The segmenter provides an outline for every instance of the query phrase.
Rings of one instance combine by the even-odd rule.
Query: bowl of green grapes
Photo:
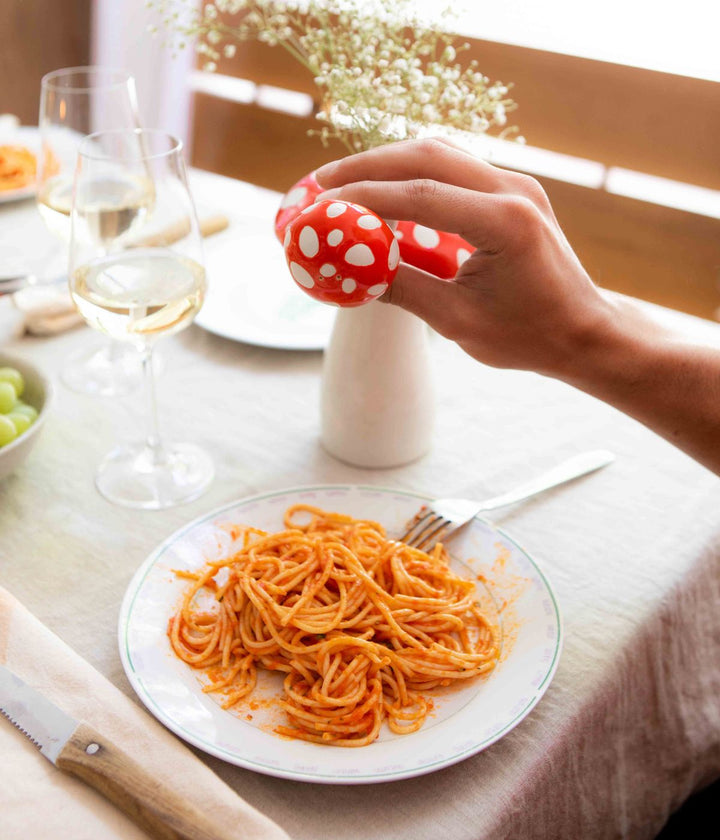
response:
[[[47,415],[52,397],[52,386],[50,381],[35,365],[20,357],[7,355],[0,351],[0,481],[15,470],[25,459],[36,442]]]

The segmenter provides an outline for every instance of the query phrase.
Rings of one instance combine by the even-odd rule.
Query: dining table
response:
[[[163,436],[196,442],[212,455],[216,472],[208,491],[194,501],[164,510],[145,511],[112,504],[96,491],[93,471],[116,443],[142,436],[145,406],[138,390],[116,397],[81,394],[63,385],[62,370],[72,353],[102,338],[84,324],[42,335],[28,333],[11,295],[0,297],[0,352],[27,360],[42,369],[55,385],[47,420],[30,455],[0,485],[0,659],[108,732],[161,780],[235,819],[236,837],[306,840],[486,840],[548,838],[653,838],[684,799],[720,777],[720,478],[637,421],[565,383],[538,374],[484,366],[439,334],[429,334],[435,420],[430,451],[413,462],[388,469],[357,468],[330,455],[320,441],[320,395],[323,355],[335,311],[326,307],[303,312],[306,300],[282,265],[282,250],[271,232],[280,194],[217,174],[191,168],[189,178],[199,215],[224,214],[229,226],[205,240],[209,311],[186,330],[158,342],[157,396]],[[579,452],[598,449],[614,452],[614,463],[573,482],[486,515],[491,525],[523,547],[551,586],[562,628],[562,646],[551,681],[529,713],[490,745],[434,771],[362,784],[350,779],[307,781],[252,769],[215,756],[168,731],[138,697],[124,667],[117,639],[121,605],[136,572],[159,545],[195,519],[240,499],[312,486],[375,487],[431,498],[458,497],[480,500],[503,492]],[[0,837],[144,838],[142,830],[80,781],[68,780],[1,717],[0,797]],[[58,248],[29,198],[0,205],[0,250],[39,276]],[[641,301],[651,315],[683,332],[687,341],[720,344],[720,325]],[[269,261],[255,258],[260,243]]]

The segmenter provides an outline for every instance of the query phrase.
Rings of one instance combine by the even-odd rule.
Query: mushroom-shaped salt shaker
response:
[[[283,242],[286,258],[292,277],[300,288],[316,300],[342,307],[357,307],[380,297],[388,288],[396,275],[400,259],[399,246],[392,230],[386,222],[370,210],[357,204],[338,200],[322,200],[307,207],[287,225]]]
[[[473,253],[473,246],[457,234],[440,231],[409,221],[399,221],[397,225],[396,236],[399,241],[400,255],[403,261],[443,279],[453,278],[462,264]]]
[[[284,239],[286,228],[302,211],[313,203],[322,190],[316,179],[313,171],[302,178],[289,189],[282,199],[275,218],[274,227],[277,239],[282,243]]]

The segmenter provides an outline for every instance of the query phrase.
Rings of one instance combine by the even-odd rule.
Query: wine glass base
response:
[[[144,443],[125,445],[112,450],[99,466],[95,481],[98,491],[111,502],[128,507],[152,510],[163,509],[188,502],[200,496],[210,484],[214,476],[214,466],[210,457],[200,448],[191,444],[170,444],[162,448],[160,457]]]
[[[72,354],[61,373],[61,378],[64,384],[73,391],[89,395],[104,396],[120,396],[131,393],[141,386],[143,376],[141,356],[133,346],[109,341],[99,347],[85,348]]]

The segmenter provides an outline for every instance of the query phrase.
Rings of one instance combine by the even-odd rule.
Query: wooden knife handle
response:
[[[142,238],[134,243],[134,247],[166,247],[182,239],[189,234],[191,227],[189,219],[185,218],[154,234]],[[224,230],[229,226],[229,219],[223,215],[214,215],[200,219],[198,223],[201,236],[206,237],[211,236]]]
[[[81,779],[111,801],[151,836],[160,840],[237,840],[238,831],[230,832],[217,825],[201,811],[164,783],[149,774],[112,743],[103,737],[87,724],[81,723],[61,751],[56,761],[58,768]]]

